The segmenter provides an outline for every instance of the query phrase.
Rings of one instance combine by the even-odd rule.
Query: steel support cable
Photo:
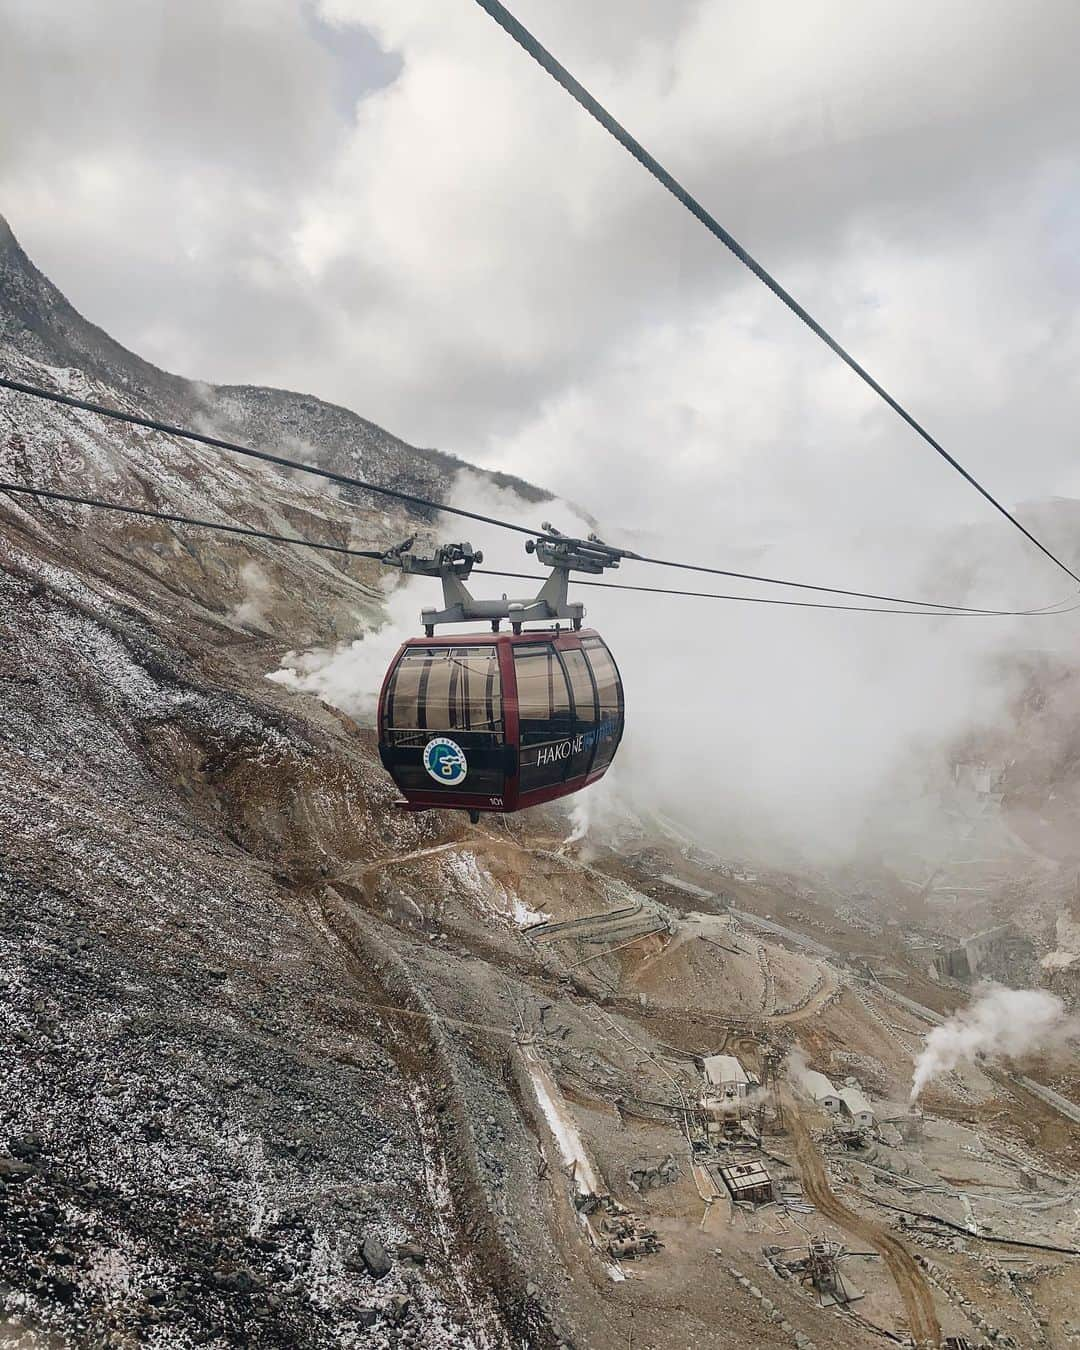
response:
[[[1080,576],[1038,539],[911,415],[698,201],[600,104],[499,0],[475,0],[563,89],[637,160],[675,198],[821,340],[920,437],[1056,566],[1080,584]]]
[[[1043,608],[1027,610],[965,610],[949,609],[940,611],[847,605],[720,593],[707,593],[685,590],[630,585],[624,583],[589,581],[571,577],[571,585],[682,597],[737,601],[748,603],[868,613],[918,615],[926,618],[1055,616],[1080,610],[1080,601],[1070,604],[1065,601]],[[540,584],[546,579],[540,575],[473,568],[474,574],[526,580]]]
[[[38,387],[0,375],[0,386],[30,396],[184,439],[332,481],[340,485],[357,488],[414,505],[437,510],[534,537],[555,541],[558,537],[531,528],[432,500],[298,460],[246,446],[193,430]]]
[[[355,477],[268,452],[254,449],[188,429],[27,384],[0,375],[0,386],[33,397],[207,445],[320,477],[343,485],[355,487],[435,510],[472,519],[532,537],[559,543],[560,537],[510,522],[364,481]],[[622,549],[623,556],[634,561],[767,584],[885,602],[892,604],[924,606],[933,610],[996,614],[1005,612],[826,586],[648,557]]]
[[[0,480],[0,491],[65,502],[113,512],[297,546],[374,560],[384,560],[387,550],[359,549],[235,525],[145,508],[29,485]],[[926,617],[1021,617],[1069,613],[1078,608],[1080,604],[1069,605],[1064,600],[1052,606],[1029,610],[996,610],[947,608],[943,610],[924,609],[906,610],[886,606],[872,607],[693,591],[581,580],[575,577],[572,584],[642,593],[736,601],[750,603],[856,612],[919,615]],[[473,570],[478,574],[525,580],[539,584],[545,580],[544,576],[479,568]]]
[[[881,601],[899,605],[923,605],[937,610],[971,614],[1028,614],[1048,612],[1069,603],[1068,598],[1050,605],[1033,609],[1014,611],[999,610],[917,600],[885,594],[878,594],[776,579],[765,576],[651,557],[635,553],[626,553],[627,557],[631,560],[664,567],[755,582],[781,584],[795,589],[810,590],[843,596]]]
[[[283,535],[258,529],[110,502],[99,499],[9,482],[0,480],[0,491],[39,497],[178,524],[230,533],[280,543],[284,543],[363,558],[379,560],[384,556],[385,550],[364,550],[336,544],[312,541],[301,537]]]

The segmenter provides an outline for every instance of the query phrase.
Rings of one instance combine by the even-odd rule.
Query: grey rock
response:
[[[388,1319],[394,1325],[400,1324],[405,1318],[408,1312],[411,1300],[408,1296],[400,1293],[396,1293],[389,1296],[384,1305]]]
[[[361,1248],[361,1256],[364,1264],[373,1278],[378,1279],[386,1275],[391,1270],[391,1262],[381,1238],[376,1232],[372,1231],[365,1236]]]

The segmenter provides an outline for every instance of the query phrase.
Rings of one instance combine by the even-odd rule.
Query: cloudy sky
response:
[[[968,494],[689,217],[507,39],[472,0],[151,0],[1,0],[0,200],[24,246],[82,310],[143,355],[191,377],[288,385],[343,402],[409,439],[518,469],[623,521],[638,512],[641,477],[660,453],[668,468],[662,496],[700,480],[799,512],[829,502],[848,473],[895,517],[895,492],[951,516],[969,512]],[[1077,407],[1080,187],[1075,136],[1080,9],[1070,0],[957,0],[901,6],[876,0],[518,0],[518,14],[704,202],[962,456],[1012,499],[1080,489],[1072,448]]]
[[[978,601],[1060,599],[1063,580],[862,386],[469,0],[0,0],[0,205],[29,253],[83,312],[142,355],[192,378],[283,385],[342,402],[410,440],[515,471],[584,505],[621,537],[650,537],[706,561],[753,561],[837,584],[941,591],[934,526],[980,523]],[[916,0],[515,0],[518,16],[978,476],[1011,503],[1079,493],[1080,97],[1075,71],[1080,15],[1076,0]],[[971,703],[970,656],[920,640],[917,670],[907,636],[885,640],[868,624],[856,639],[819,628],[804,701],[782,680],[774,692],[802,737],[828,689],[847,716],[865,698],[864,718],[844,733],[857,741],[892,703],[902,741],[933,706]],[[731,620],[731,650],[752,645],[782,670],[808,632],[803,621]],[[761,664],[743,663],[726,693],[751,702],[762,692]],[[758,768],[761,718],[745,727],[747,762]],[[784,735],[773,738],[777,780],[792,772]],[[837,729],[827,724],[805,754],[819,763]],[[886,667],[903,678],[883,693]]]

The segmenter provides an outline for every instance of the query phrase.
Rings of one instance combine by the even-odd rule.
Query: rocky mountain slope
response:
[[[3,1020],[13,1030],[0,1109],[0,1323],[5,1344],[309,1344],[500,1344],[531,1320],[512,1277],[497,1283],[498,1251],[480,1276],[472,1258],[485,1249],[479,1222],[472,1254],[461,1252],[461,1213],[446,1176],[454,1151],[440,1138],[471,1131],[453,1082],[423,1072],[434,1048],[423,1023],[387,1021],[374,1007],[402,1002],[393,955],[359,919],[334,933],[309,888],[333,866],[420,843],[446,824],[397,815],[369,739],[312,703],[305,709],[262,678],[286,644],[358,635],[382,614],[382,577],[372,566],[65,507],[6,497],[0,506],[0,781]],[[435,497],[450,489],[456,461],[411,447],[347,411],[269,389],[210,390],[154,369],[82,319],[26,258],[5,225],[0,231],[0,370],[22,380],[191,424],[213,403],[217,428],[253,441],[285,427],[294,446],[318,439],[325,462]],[[417,526],[399,512],[353,506],[275,471],[263,472],[167,438],[5,393],[0,396],[0,461],[3,477],[329,539],[391,542]],[[249,610],[251,568],[272,600],[273,617]]]
[[[14,354],[39,366],[78,372],[83,378],[131,401],[146,415],[199,429],[249,444],[272,444],[321,466],[439,500],[446,500],[465,463],[439,450],[415,448],[353,412],[307,395],[257,386],[220,386],[188,379],[162,371],[126,349],[76,311],[56,287],[30,262],[5,219],[0,215],[0,345],[7,360]],[[473,470],[498,485],[512,487],[524,500],[540,503],[551,499],[548,493],[510,475]]]

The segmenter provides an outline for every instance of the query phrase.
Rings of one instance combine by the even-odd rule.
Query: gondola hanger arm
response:
[[[483,563],[483,554],[466,542],[438,545],[429,557],[411,552],[416,539],[410,539],[384,554],[383,562],[408,574],[440,578],[443,590],[443,609],[425,608],[420,613],[426,636],[432,637],[438,624],[490,621],[493,632],[498,632],[502,621],[508,619],[516,635],[527,622],[568,621],[575,631],[581,629],[585,612],[583,603],[568,601],[569,572],[578,571],[596,575],[618,566],[623,553],[591,535],[586,541],[563,535],[544,521],[544,536],[526,541],[526,550],[552,571],[535,596],[523,599],[476,599],[465,584],[473,568]]]

